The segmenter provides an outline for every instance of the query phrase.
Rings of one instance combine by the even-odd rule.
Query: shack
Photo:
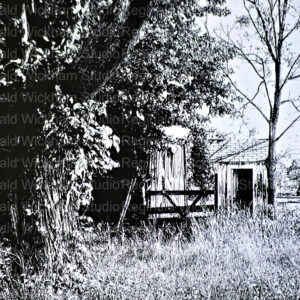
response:
[[[190,171],[188,169],[190,148],[191,144],[186,141],[179,144],[170,144],[165,151],[158,151],[152,154],[149,165],[150,182],[146,188],[145,206],[148,213],[148,218],[173,218],[177,216],[184,218],[191,215],[195,216],[208,210],[213,211],[214,207],[213,199],[208,197],[215,194],[215,190],[213,189],[202,190],[194,186],[188,185],[188,176]]]
[[[252,211],[266,210],[267,204],[267,178],[266,161],[268,154],[268,140],[263,139],[257,140],[217,140],[211,141],[210,146],[211,159],[213,163],[217,187],[217,193],[215,201],[217,209],[224,208],[229,210],[234,207],[241,208],[248,208]]]
[[[267,203],[267,181],[266,160],[268,152],[267,140],[238,140],[212,139],[208,144],[214,179],[211,184],[212,189],[202,190],[193,187],[193,189],[187,186],[187,155],[190,145],[188,142],[178,145],[171,145],[167,150],[158,152],[153,155],[150,161],[150,182],[147,188],[145,202],[150,218],[163,217],[174,217],[174,213],[178,213],[182,217],[201,212],[213,211],[222,209],[226,210],[230,210],[236,207],[242,209],[248,208],[253,212],[259,210],[265,210]]]

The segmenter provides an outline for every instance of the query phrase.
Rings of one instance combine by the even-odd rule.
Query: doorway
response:
[[[252,210],[253,198],[253,170],[251,169],[233,169],[233,204],[242,209],[248,209]]]

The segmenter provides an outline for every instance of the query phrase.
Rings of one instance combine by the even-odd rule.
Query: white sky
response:
[[[256,133],[255,138],[267,138],[268,134],[268,124],[258,112],[249,105],[245,113],[248,125],[241,127],[241,120],[234,120],[227,117],[219,117],[212,120],[211,124],[222,132],[228,133],[232,133],[238,136],[249,137],[249,129],[255,129]],[[237,60],[233,62],[232,66],[235,72],[233,78],[241,90],[250,96],[254,94],[257,87],[256,83],[258,82],[257,77],[251,67],[250,68],[247,64]],[[278,148],[277,152],[285,151],[289,150],[292,156],[298,156],[300,159],[300,120],[278,141]],[[224,19],[224,17],[220,18],[214,17],[208,19],[208,28],[213,31],[216,28],[220,26],[221,21],[224,27],[231,27],[237,16],[245,13],[242,0],[227,0],[227,7],[231,10],[232,14]],[[297,113],[293,107],[286,103],[281,109],[278,130],[278,134],[283,131],[286,127],[297,115]],[[286,86],[283,95],[283,100],[290,94],[300,96],[300,77],[290,83]],[[291,41],[295,52],[300,53],[300,30],[295,35],[291,36]],[[267,105],[263,105],[267,100],[262,94],[261,98],[256,101],[264,111],[268,110]],[[232,38],[238,38],[240,32],[235,32]],[[299,6],[299,14],[300,12],[300,0],[294,0]],[[250,40],[250,42],[255,44],[255,40]]]

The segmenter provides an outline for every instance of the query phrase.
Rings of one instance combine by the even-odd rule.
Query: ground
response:
[[[189,234],[184,228],[168,225],[160,226],[146,225],[124,231],[118,235],[114,235],[111,228],[106,224],[99,224],[97,230],[87,229],[79,235],[79,245],[76,250],[69,253],[70,259],[65,264],[60,274],[52,274],[52,279],[45,274],[31,275],[24,273],[23,280],[15,281],[11,276],[5,260],[8,256],[1,250],[1,284],[0,299],[75,299],[242,299],[300,299],[300,211],[282,209],[275,220],[264,218],[252,218],[241,212],[225,215],[213,216],[205,220],[193,222]]]

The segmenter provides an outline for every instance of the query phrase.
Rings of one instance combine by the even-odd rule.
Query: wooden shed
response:
[[[146,197],[146,205],[150,218],[155,218],[157,217],[168,218],[180,215],[183,218],[196,213],[201,213],[205,209],[214,210],[213,200],[209,206],[207,204],[199,206],[200,201],[215,193],[214,189],[203,191],[194,187],[192,188],[187,185],[187,171],[189,147],[189,143],[186,141],[181,144],[170,144],[166,151],[159,151],[153,154],[150,160],[150,181],[147,187]]]
[[[210,151],[215,173],[218,193],[215,202],[218,208],[224,208],[229,210],[233,207],[242,208],[249,208],[253,211],[265,210],[267,205],[267,178],[266,161],[268,153],[268,141],[264,139],[258,140],[213,140],[210,144]]]
[[[248,208],[253,211],[264,210],[267,204],[267,181],[266,160],[268,152],[267,145],[267,140],[253,140],[251,141],[215,139],[209,141],[209,152],[212,163],[215,180],[212,184],[215,187],[210,190],[190,189],[187,185],[187,156],[189,144],[188,142],[178,145],[172,145],[165,151],[160,151],[154,154],[150,161],[150,182],[147,188],[146,197],[146,206],[151,216],[157,217],[158,213],[164,217],[172,217],[172,213],[178,213],[183,217],[187,216],[190,212],[197,212],[222,209],[229,210],[233,208]],[[202,201],[200,206],[199,200],[207,197],[206,201]]]
[[[164,195],[158,193],[164,191],[182,191],[186,190],[186,159],[185,146],[183,145],[170,144],[167,150],[153,153],[151,157],[149,166],[150,180],[150,184],[148,187],[147,207],[149,210],[159,208],[162,213],[164,208],[166,208],[164,217],[170,216],[168,213],[168,207],[174,207]],[[176,195],[171,198],[177,206],[182,206],[186,205],[185,199],[185,195]],[[154,194],[148,194],[152,192]]]

